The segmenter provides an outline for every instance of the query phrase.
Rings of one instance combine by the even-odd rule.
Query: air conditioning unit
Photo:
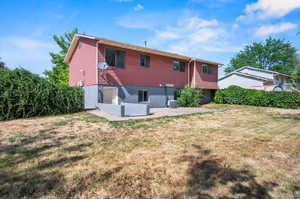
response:
[[[171,108],[177,108],[177,101],[175,100],[168,100],[168,107]]]

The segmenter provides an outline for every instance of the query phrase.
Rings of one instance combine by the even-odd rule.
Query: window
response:
[[[124,68],[125,66],[125,52],[109,48],[106,48],[105,51],[105,57],[106,63],[110,66],[121,68]]]
[[[138,102],[148,102],[148,91],[146,90],[139,90],[138,93]]]
[[[211,74],[212,73],[211,68],[212,67],[208,64],[204,64],[202,65],[203,69],[203,73],[206,74]]]
[[[184,62],[174,61],[173,64],[173,69],[174,71],[183,72],[185,71],[185,63]]]
[[[147,67],[151,66],[150,65],[150,56],[142,55],[140,55],[140,66]]]

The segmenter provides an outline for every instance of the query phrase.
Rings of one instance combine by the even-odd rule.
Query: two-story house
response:
[[[163,107],[167,106],[168,100],[176,99],[176,93],[187,85],[203,89],[207,100],[209,100],[218,87],[217,83],[218,79],[218,69],[219,63],[189,57],[181,55],[138,46],[91,36],[77,34],[75,35],[64,61],[70,64],[70,86],[83,86],[85,93],[85,107],[91,109],[96,107],[98,103],[114,104],[129,103],[140,103],[148,104],[152,107]]]
[[[240,86],[240,87],[249,89],[253,89],[271,91],[292,91],[293,89],[291,82],[291,78],[288,75],[273,71],[258,68],[247,66],[245,66],[230,73],[223,77],[219,79],[218,84],[220,89],[226,88],[232,85]]]

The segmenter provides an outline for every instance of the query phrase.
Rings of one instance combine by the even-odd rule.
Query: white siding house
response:
[[[248,66],[246,66],[232,72],[225,76],[219,79],[218,84],[219,88],[221,89],[226,88],[232,85],[234,85],[239,86],[243,88],[252,89],[272,91],[292,91],[292,86],[290,82],[290,77],[287,75],[273,71],[256,68]]]

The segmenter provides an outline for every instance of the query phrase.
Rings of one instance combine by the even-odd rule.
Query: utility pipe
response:
[[[188,86],[190,86],[190,64],[193,60],[194,59],[190,59],[188,63]]]
[[[194,69],[193,74],[194,80],[193,78],[194,82],[193,80],[194,84],[194,88],[196,88],[196,60],[194,60]]]

